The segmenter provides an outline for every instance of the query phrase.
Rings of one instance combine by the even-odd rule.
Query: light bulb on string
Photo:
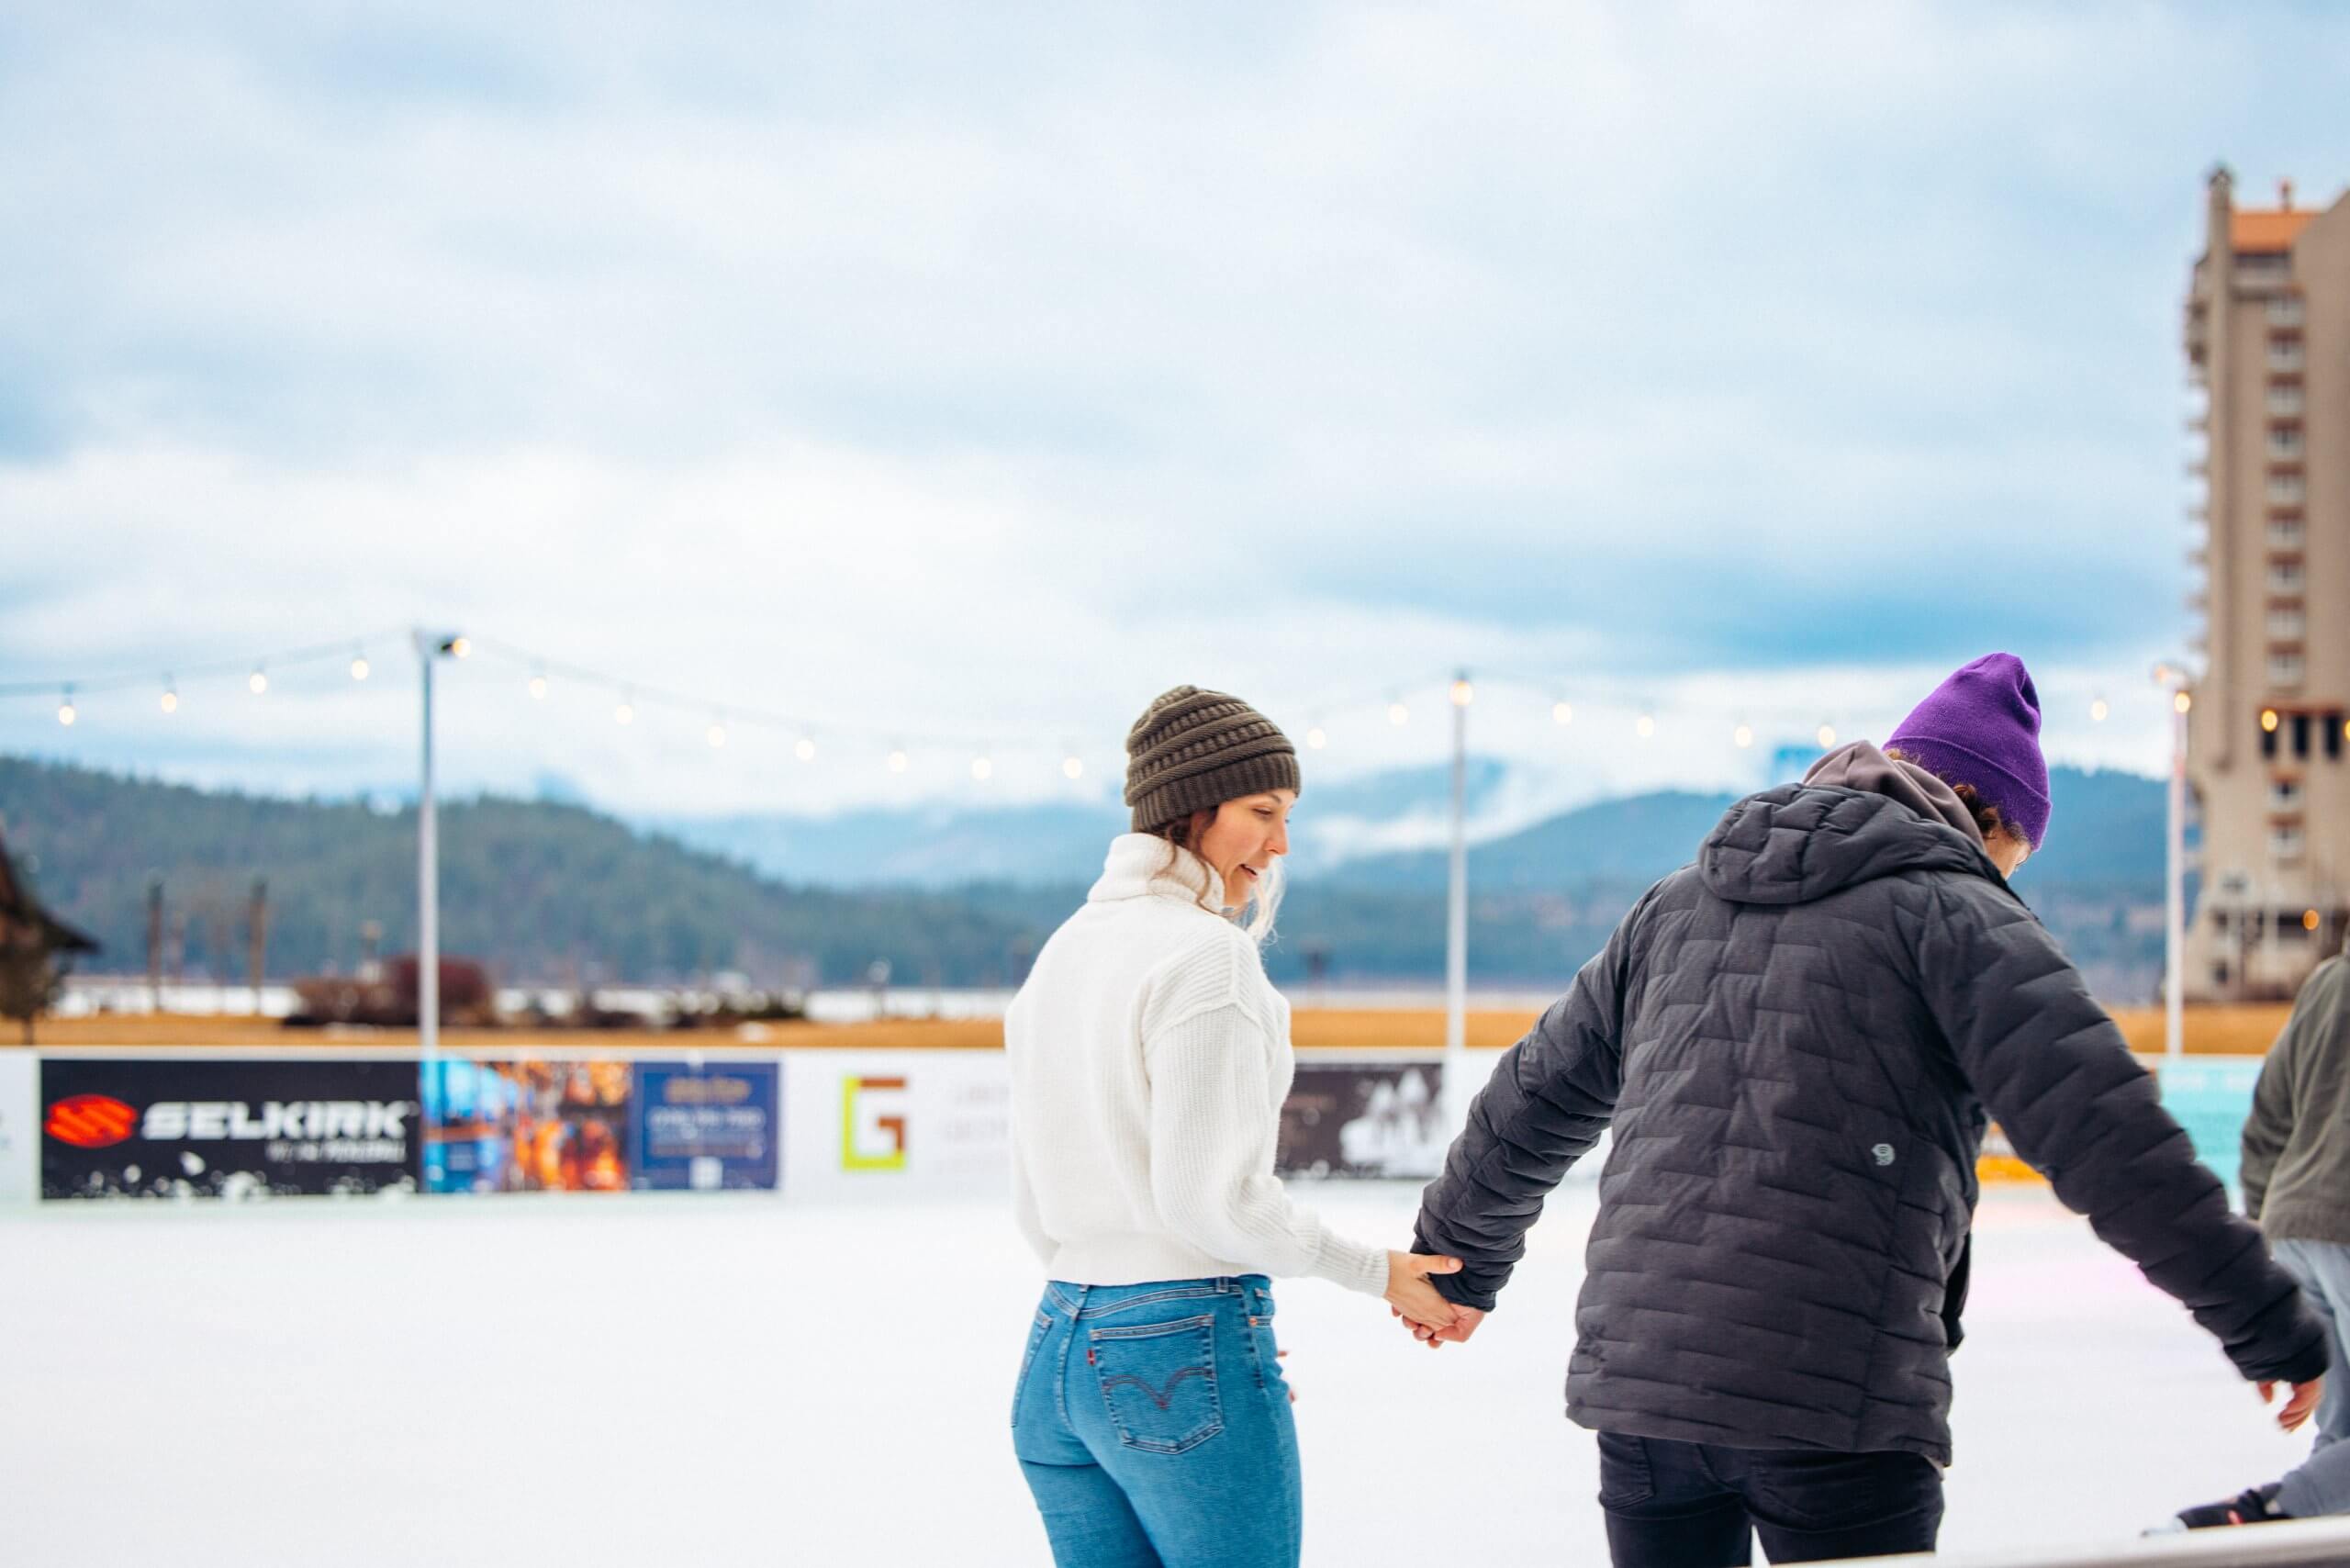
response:
[[[1563,700],[1554,703],[1551,710],[1551,716],[1554,723],[1562,726],[1571,725],[1573,716],[1572,705]]]
[[[529,694],[534,700],[543,700],[548,693],[549,682],[543,669],[533,673],[529,681],[528,686]]]
[[[2184,689],[2174,694],[2173,705],[2175,711],[2180,714],[2186,714],[2190,711],[2192,704],[2192,695]]]
[[[1636,736],[1644,741],[1651,739],[1656,732],[1656,720],[1652,713],[1644,711],[1638,716],[1635,724]]]
[[[1824,751],[1834,747],[1837,741],[1837,733],[1832,724],[1822,722],[1816,734],[1816,739],[1819,747]]]
[[[78,715],[73,700],[73,688],[69,684],[62,690],[57,713],[58,721],[62,727],[72,727],[76,722]]]
[[[1392,725],[1400,727],[1405,725],[1409,719],[1409,709],[1401,700],[1391,700],[1387,710],[1387,716]]]
[[[1079,779],[1082,776],[1084,766],[1082,758],[1073,752],[1065,757],[1062,764],[1062,770],[1066,778],[1071,780]]]
[[[2275,708],[2262,710],[2259,720],[2262,730],[2266,733],[2274,734],[2278,730],[2281,721],[2280,715]]]
[[[632,691],[624,693],[615,708],[613,715],[616,722],[624,726],[632,724],[636,715],[632,697]]]
[[[363,649],[357,649],[354,653],[349,667],[351,677],[354,682],[364,682],[369,678],[371,667]]]
[[[268,677],[262,666],[256,666],[250,675],[248,680],[249,690],[256,697],[266,693],[269,684]]]
[[[176,712],[179,705],[179,699],[173,678],[167,674],[164,678],[164,685],[159,700],[160,711],[167,715]]]
[[[722,715],[714,716],[705,734],[711,746],[714,748],[722,748],[726,744],[727,733]]]
[[[1753,745],[1754,732],[1751,724],[1740,722],[1735,726],[1732,738],[1735,745],[1741,749],[1749,748]]]
[[[1323,727],[1317,723],[1309,728],[1305,736],[1308,746],[1313,749],[1319,750],[1326,747],[1328,740],[1326,733]]]
[[[2092,722],[2101,723],[2109,718],[2110,711],[2109,701],[2101,695],[2093,699],[2089,706],[2089,715]]]
[[[1456,679],[1450,684],[1449,696],[1453,705],[1464,709],[1473,703],[1474,693],[1472,683],[1463,676]]]
[[[975,781],[985,782],[991,778],[993,771],[992,761],[987,755],[983,754],[973,758],[970,767],[970,775]]]
[[[798,760],[803,763],[812,762],[817,755],[817,746],[812,738],[802,736],[797,742],[794,748],[795,755]]]
[[[889,771],[899,774],[906,773],[910,765],[910,759],[908,754],[901,745],[891,749],[888,754],[885,764]]]

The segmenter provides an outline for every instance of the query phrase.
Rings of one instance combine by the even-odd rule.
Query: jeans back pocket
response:
[[[1028,1383],[1034,1371],[1037,1351],[1050,1329],[1054,1319],[1050,1314],[1040,1309],[1036,1314],[1029,1333],[1015,1386],[1011,1424],[1017,1428]]]
[[[1094,1368],[1112,1424],[1125,1447],[1148,1452],[1178,1455],[1216,1437],[1224,1428],[1214,1368],[1214,1319],[1212,1314],[1166,1323],[1092,1328],[1088,1359]]]

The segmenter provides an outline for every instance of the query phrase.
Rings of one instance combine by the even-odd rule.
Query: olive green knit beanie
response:
[[[1132,809],[1132,828],[1147,833],[1233,799],[1279,789],[1302,789],[1295,747],[1281,730],[1247,702],[1227,694],[1186,685],[1174,688],[1155,698],[1131,729],[1125,742],[1128,759],[1124,800]]]

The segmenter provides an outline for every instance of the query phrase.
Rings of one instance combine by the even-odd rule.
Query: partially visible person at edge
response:
[[[1016,1215],[1048,1279],[1027,1336],[1012,1408],[1013,1443],[1060,1568],[1294,1568],[1302,1544],[1300,1464],[1289,1391],[1277,1358],[1271,1276],[1315,1275],[1375,1298],[1429,1328],[1450,1327],[1456,1312],[1427,1282],[1458,1261],[1357,1244],[1292,1201],[1272,1171],[1280,1110],[1293,1075],[1287,1003],[1268,982],[1258,950],[1274,918],[1288,818],[1302,785],[1294,746],[1276,726],[1239,699],[1183,685],[1155,699],[1126,737],[1132,832],[1115,838],[1086,903],[1046,942],[1007,1014]]]
[[[1959,1342],[1986,1109],[2064,1203],[2189,1310],[2248,1380],[2294,1384],[2279,1422],[2296,1428],[2317,1402],[2328,1358],[2322,1329],[2158,1100],[2154,1082],[2007,879],[2044,839],[2051,812],[2035,688],[2019,659],[1997,653],[1964,666],[1921,702],[1880,749],[1863,741],[1828,753],[1803,780],[1738,801],[1685,867],[1652,887],[1481,1091],[1418,1215],[1417,1244],[1464,1261],[1437,1287],[1467,1310],[1454,1328],[1414,1331],[1433,1344],[1467,1338],[1495,1304],[1548,1192],[1612,1125],[1567,1381],[1568,1417],[1598,1433],[1602,1505],[1617,1568],[1746,1564],[1754,1533],[1774,1563],[1932,1551],[1943,1511],[1952,1350]]]
[[[2317,1407],[2315,1446],[2310,1460],[2277,1481],[2251,1488],[2232,1499],[2182,1510],[2177,1520],[2189,1529],[2350,1513],[2350,1344],[2344,1340],[2350,1330],[2350,955],[2322,961],[2303,985],[2288,1023],[2265,1060],[2242,1137],[2240,1177],[2246,1215],[2261,1226],[2277,1260],[2298,1282],[2307,1304],[2326,1327],[2331,1359],[2328,1386]]]

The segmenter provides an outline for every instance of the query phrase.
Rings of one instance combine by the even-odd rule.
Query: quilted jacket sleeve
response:
[[[1426,1188],[1415,1231],[1415,1251],[1460,1257],[1460,1273],[1430,1277],[1438,1291],[1455,1303],[1490,1311],[1525,1248],[1524,1236],[1539,1215],[1548,1194],[1575,1160],[1593,1148],[1613,1116],[1620,1087],[1622,1013],[1637,928],[1653,891],[1622,921],[1604,949],[1583,967],[1566,992],[1504,1057],[1470,1107],[1465,1127],[1448,1150],[1443,1172]]]
[[[2305,1381],[2325,1372],[2328,1358],[2323,1331],[2302,1305],[2294,1282],[2270,1259],[2257,1229],[2232,1212],[2221,1182],[2196,1159],[2188,1135],[2161,1105],[2153,1078],[2132,1059],[2119,1029],[2096,1003],[2055,942],[2020,902],[1986,879],[1936,879],[1933,909],[1916,936],[1920,990],[1967,1077],[2021,1158],[2049,1178],[2060,1202],[2087,1218],[2098,1238],[2135,1262],[2151,1282],[2182,1302],[2247,1379]]]

